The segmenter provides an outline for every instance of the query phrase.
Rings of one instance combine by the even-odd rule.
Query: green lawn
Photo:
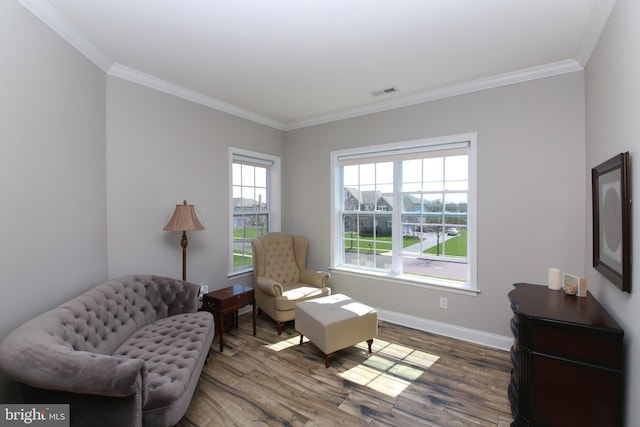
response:
[[[236,241],[243,241],[249,242],[255,238],[264,235],[267,231],[261,228],[258,229],[254,228],[234,228],[233,233],[233,239]],[[252,255],[250,251],[246,251],[244,252],[236,250],[234,252],[234,256],[233,260],[234,264],[234,268],[244,267],[252,265]]]
[[[427,249],[423,253],[462,257],[467,257],[467,236],[466,229],[463,229],[458,236],[449,239],[439,245],[439,251],[437,245]],[[358,234],[345,233],[345,248],[347,252],[357,252],[359,244],[359,253],[374,253],[374,238],[358,238]],[[378,254],[391,251],[392,249],[391,237],[377,237],[375,240],[375,253]],[[252,258],[251,253],[246,253],[234,252],[234,267],[238,267],[247,266],[252,264]],[[420,242],[419,237],[409,236],[403,236],[403,248]],[[256,237],[257,234],[255,229],[245,229],[245,239],[250,240]],[[242,229],[234,230],[234,239],[242,240]],[[264,234],[263,230],[260,230],[260,235]],[[446,251],[443,253],[443,244]]]
[[[433,254],[448,255],[446,256],[467,257],[467,234],[466,229],[463,229],[458,236],[449,239],[439,245],[436,245],[424,251],[424,253]]]
[[[253,261],[251,254],[249,253],[242,254],[242,253],[235,252],[234,255],[233,260],[234,264],[234,268],[244,267],[247,266],[252,265]]]
[[[374,253],[374,238],[360,238],[358,241],[358,235],[354,233],[345,233],[345,250],[348,252],[357,252],[359,247],[359,253]],[[379,254],[383,252],[388,252],[392,250],[392,245],[391,241],[392,237],[377,237],[375,240],[375,253]],[[420,242],[419,237],[407,236],[403,236],[403,248]]]
[[[444,244],[445,253],[443,253],[443,243],[434,246],[425,250],[424,253],[463,257],[467,257],[467,238],[466,229],[463,229],[458,236],[448,239]],[[373,238],[358,238],[357,234],[345,233],[345,250],[348,252],[357,252],[359,247],[359,253],[374,253],[374,242]],[[375,239],[375,253],[378,254],[391,251],[391,237],[379,237]],[[407,236],[403,236],[403,248],[420,242],[419,237]]]
[[[233,228],[233,238],[236,240],[240,240],[244,239],[250,241],[256,237],[261,236],[267,233],[266,229],[245,228],[247,229],[239,228]]]

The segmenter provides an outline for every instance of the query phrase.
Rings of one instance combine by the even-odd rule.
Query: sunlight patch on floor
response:
[[[265,347],[273,351],[279,352],[280,351],[285,350],[293,346],[300,344],[300,336],[296,336],[285,340],[283,340],[273,344],[265,345]],[[303,338],[303,343],[310,341],[306,338],[307,337]]]
[[[376,338],[373,343],[371,355],[360,364],[344,372],[338,374],[340,377],[392,397],[396,397],[400,394],[416,380],[439,359],[439,356],[405,346],[381,340]],[[300,344],[300,336],[295,336],[264,347],[276,352],[282,351]],[[368,352],[368,343],[359,343],[355,347]],[[305,336],[302,343],[310,341]]]
[[[398,396],[439,359],[439,356],[404,346],[374,339],[373,354],[362,363],[357,366],[339,374],[342,378],[367,387],[392,397]],[[358,344],[356,347],[368,350],[367,344]]]

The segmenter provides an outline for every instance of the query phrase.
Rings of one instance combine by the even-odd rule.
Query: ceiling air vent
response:
[[[396,87],[392,87],[390,88],[384,89],[370,92],[371,95],[375,96],[379,96],[388,94],[393,93],[398,91],[400,90]]]

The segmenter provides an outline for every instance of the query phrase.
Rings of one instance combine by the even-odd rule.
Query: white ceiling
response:
[[[174,94],[217,109],[284,130],[312,125],[501,85],[580,70],[585,65],[615,4],[615,0],[91,0],[17,0],[109,74]],[[396,87],[397,92],[374,97],[370,92]]]

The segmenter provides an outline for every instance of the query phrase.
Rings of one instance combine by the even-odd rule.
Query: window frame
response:
[[[452,135],[367,146],[333,151],[330,153],[331,159],[331,269],[341,273],[396,283],[474,295],[479,292],[477,280],[477,132]],[[397,262],[403,258],[394,251],[396,260],[392,262],[393,266],[390,272],[368,270],[343,264],[342,207],[344,193],[342,159],[349,158],[353,159],[374,160],[398,153],[402,156],[407,153],[431,150],[446,150],[462,143],[468,144],[468,168],[467,217],[467,261],[468,267],[467,282],[463,284],[458,282],[398,273]],[[394,225],[394,236],[401,236],[401,212],[394,208],[392,218]],[[399,200],[400,189],[394,186],[394,197]],[[397,237],[393,240],[396,248],[401,242],[401,237]]]
[[[250,273],[254,270],[252,265],[243,267],[238,269],[234,269],[234,217],[233,178],[233,163],[242,163],[237,160],[245,160],[245,163],[253,163],[267,166],[267,189],[268,223],[268,232],[281,231],[281,161],[280,157],[260,152],[233,147],[229,147],[228,152],[228,177],[229,229],[228,242],[229,246],[228,253],[228,272],[227,276],[231,277]]]

